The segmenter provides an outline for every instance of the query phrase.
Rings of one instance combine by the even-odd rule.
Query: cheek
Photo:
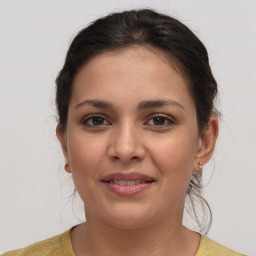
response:
[[[95,185],[99,183],[99,177],[102,164],[105,158],[104,158],[106,150],[104,146],[106,144],[103,138],[95,138],[95,136],[88,134],[85,137],[83,133],[73,132],[69,139],[68,147],[73,181],[78,192],[84,203],[90,205],[94,202],[99,200],[99,196],[95,189]]]
[[[77,179],[81,178],[81,182],[84,180],[83,177],[93,177],[98,174],[97,170],[98,170],[100,165],[103,160],[104,162],[104,157],[106,150],[106,144],[104,138],[95,138],[95,135],[86,134],[86,136],[82,133],[76,132],[72,132],[73,136],[70,136],[69,139],[68,147],[70,159],[71,168],[74,180],[76,177]]]
[[[151,158],[155,165],[158,167],[159,171],[163,177],[169,177],[176,181],[184,182],[187,183],[190,179],[193,169],[193,165],[196,152],[197,145],[197,141],[195,137],[191,137],[190,133],[179,133],[172,136],[167,137],[157,141],[154,145],[158,145],[156,148],[152,147],[151,154]]]

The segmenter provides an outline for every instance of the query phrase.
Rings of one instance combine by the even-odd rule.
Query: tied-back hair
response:
[[[66,129],[68,108],[72,92],[73,82],[76,75],[86,62],[96,56],[105,52],[121,50],[126,48],[139,46],[152,48],[162,52],[174,62],[188,81],[188,88],[196,106],[197,122],[200,136],[207,127],[211,115],[217,112],[214,107],[214,101],[217,94],[217,84],[212,74],[206,48],[193,32],[186,26],[176,19],[167,15],[148,9],[139,9],[110,14],[93,22],[87,27],[81,30],[73,40],[67,53],[64,65],[59,74],[56,80],[56,102],[58,114],[58,123],[64,132]],[[202,171],[193,172],[186,194],[187,208],[192,210],[194,217],[200,228],[201,232],[208,231],[212,218],[211,210],[207,202],[202,196]],[[200,211],[205,215],[200,218]]]

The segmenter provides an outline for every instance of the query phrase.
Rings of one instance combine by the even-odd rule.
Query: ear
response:
[[[216,114],[212,114],[209,121],[208,125],[204,130],[199,138],[197,151],[194,163],[193,170],[195,172],[200,170],[199,165],[200,162],[202,166],[206,164],[210,159],[211,158],[214,151],[215,146],[219,131],[218,120],[218,118]]]
[[[70,162],[67,146],[67,142],[65,133],[61,127],[59,126],[61,125],[57,125],[56,130],[56,134],[59,141],[60,142],[63,153],[64,156],[66,160],[65,169],[67,172],[71,173]]]

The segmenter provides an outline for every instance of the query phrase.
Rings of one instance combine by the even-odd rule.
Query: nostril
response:
[[[121,161],[126,163],[130,161],[138,161],[143,159],[145,155],[145,153],[144,149],[141,144],[135,145],[129,145],[126,143],[121,143],[121,141],[118,142],[118,144],[115,140],[110,146],[108,149],[108,157],[114,161]]]
[[[137,156],[133,156],[129,158],[127,158],[127,161],[136,161],[140,159],[141,158]],[[123,159],[115,155],[111,157],[113,160],[118,161],[116,160],[121,160]]]

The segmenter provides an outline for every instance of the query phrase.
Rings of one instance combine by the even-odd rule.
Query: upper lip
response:
[[[134,172],[128,173],[123,173],[119,172],[117,173],[113,173],[105,176],[100,180],[106,182],[116,180],[133,181],[137,180],[146,181],[154,181],[154,178],[151,177],[143,174]]]

